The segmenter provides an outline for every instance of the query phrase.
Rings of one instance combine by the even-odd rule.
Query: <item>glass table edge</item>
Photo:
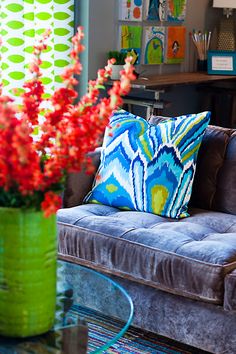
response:
[[[58,262],[64,262],[69,263],[73,266],[78,266],[86,268],[87,271],[98,274],[99,276],[113,284],[115,288],[119,289],[124,295],[127,299],[129,303],[130,307],[130,313],[128,319],[126,323],[122,328],[116,335],[115,337],[114,337],[104,345],[101,347],[90,352],[90,354],[97,354],[102,353],[102,352],[110,347],[120,339],[125,333],[131,324],[134,316],[134,307],[133,302],[130,296],[126,290],[119,284],[115,282],[115,281],[104,274],[99,272],[84,265],[70,261],[63,259],[58,258]]]

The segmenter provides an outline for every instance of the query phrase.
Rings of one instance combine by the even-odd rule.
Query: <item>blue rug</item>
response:
[[[123,337],[122,337],[111,347],[102,353],[113,354],[209,354],[209,353],[183,344],[158,335],[135,328],[131,326]],[[88,353],[92,353],[96,347],[100,347],[115,336],[123,324],[116,320],[109,318],[94,311],[83,308],[74,305],[71,310],[76,314],[79,314],[88,323],[89,333],[89,342]],[[93,320],[90,320],[92,316]]]

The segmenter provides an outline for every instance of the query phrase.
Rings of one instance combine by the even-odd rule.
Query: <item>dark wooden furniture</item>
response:
[[[148,90],[163,90],[174,85],[207,84],[221,81],[236,80],[236,76],[222,75],[208,75],[207,73],[193,72],[185,72],[181,73],[176,73],[159,75],[141,76],[133,82],[132,87],[137,88]]]
[[[147,109],[146,114],[147,120],[152,114],[157,115],[163,115],[163,109],[172,102],[166,102],[163,98],[163,94],[170,91],[177,86],[181,86],[194,85],[201,94],[202,96],[202,103],[199,109],[212,111],[213,121],[215,125],[222,125],[226,127],[234,127],[236,124],[236,76],[228,75],[208,75],[207,73],[197,72],[185,72],[181,73],[177,73],[157,75],[141,76],[139,78],[132,82],[132,89],[129,96],[124,97],[124,102],[127,106],[125,108],[132,112],[132,106],[145,106]],[[222,113],[222,109],[226,114],[223,114],[225,118],[224,122],[221,121]]]

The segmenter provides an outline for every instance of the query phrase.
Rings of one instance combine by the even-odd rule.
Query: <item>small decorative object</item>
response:
[[[198,58],[197,61],[197,71],[207,71],[207,64],[208,52],[210,44],[211,36],[211,32],[205,31],[204,32],[198,31],[193,30],[193,33],[190,33],[193,43],[196,49]]]
[[[208,74],[227,75],[236,75],[236,52],[228,51],[209,51],[208,54]]]
[[[101,143],[100,138],[113,110],[122,104],[121,96],[127,94],[130,88],[130,80],[134,79],[131,58],[127,58],[119,81],[116,81],[108,93],[108,97],[102,98],[99,94],[99,89],[105,89],[103,85],[111,73],[111,60],[104,69],[100,69],[96,80],[89,82],[88,93],[74,104],[77,94],[73,87],[78,83],[74,76],[81,73],[79,54],[83,49],[81,42],[83,34],[80,28],[72,40],[73,46],[71,53],[72,65],[66,69],[62,75],[64,86],[56,89],[51,97],[47,96],[40,78],[41,52],[46,49],[46,41],[51,31],[45,32],[34,47],[33,60],[28,68],[34,77],[24,84],[21,96],[21,106],[17,106],[12,97],[4,96],[1,89],[0,102],[0,255],[0,335],[22,337],[37,335],[49,330],[54,323],[56,280],[56,242],[55,213],[61,205],[61,192],[68,173],[78,171],[83,166],[91,167],[86,154]]]
[[[137,56],[134,50],[128,51],[119,51],[113,50],[115,51],[109,51],[108,54],[108,60],[112,60],[112,67],[111,65],[112,71],[111,76],[110,76],[112,80],[119,80],[120,78],[120,73],[124,68],[125,62],[127,57],[131,57],[130,62],[133,66],[135,64],[137,60]]]
[[[112,69],[111,79],[114,80],[119,80],[121,70],[123,70],[123,65],[124,67],[126,56],[127,58],[127,53],[119,51],[109,51],[108,54],[108,58],[109,60],[114,59],[116,60],[113,60]]]

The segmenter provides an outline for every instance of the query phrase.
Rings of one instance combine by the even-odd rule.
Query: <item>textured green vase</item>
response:
[[[56,291],[56,256],[57,252],[56,231],[56,224],[55,215],[48,218],[44,217],[42,212],[38,212],[13,208],[0,208],[0,335],[15,337],[24,337],[41,334],[46,332],[53,326],[55,315]]]

